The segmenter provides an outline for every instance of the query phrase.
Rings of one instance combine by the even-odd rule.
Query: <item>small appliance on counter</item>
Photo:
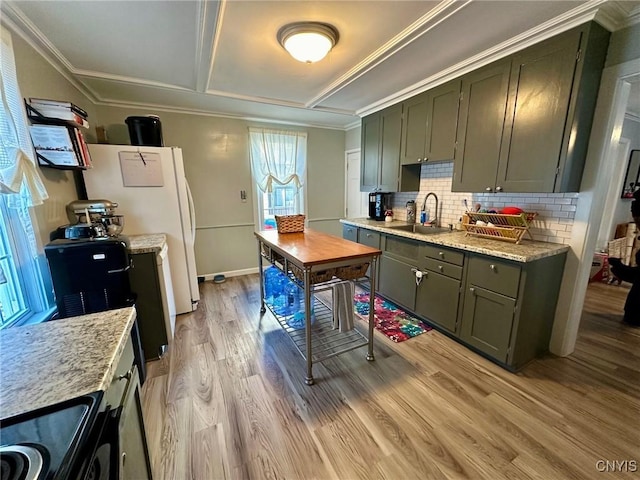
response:
[[[110,237],[117,237],[122,233],[124,226],[124,216],[115,214],[115,210],[119,204],[103,199],[95,200],[79,200],[71,202],[66,206],[66,211],[70,224],[60,226],[50,234],[50,240],[63,239],[106,239]]]
[[[416,202],[412,200],[411,200],[406,203],[406,219],[407,223],[411,224],[415,223],[416,219]]]
[[[377,192],[373,192],[369,194],[369,202],[368,215],[370,219],[378,221],[385,221],[385,211],[392,209],[391,200],[391,194],[387,193]]]

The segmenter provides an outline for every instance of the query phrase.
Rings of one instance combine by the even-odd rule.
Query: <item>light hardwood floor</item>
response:
[[[178,318],[174,342],[165,358],[148,364],[149,376],[143,388],[145,420],[155,479],[441,479],[573,479],[640,478],[640,330],[620,324],[626,289],[602,284],[590,286],[575,354],[565,359],[549,356],[532,362],[517,374],[507,372],[435,330],[397,345],[376,333],[374,362],[365,361],[366,347],[314,365],[315,386],[304,385],[305,364],[271,314],[259,315],[258,275],[230,278],[224,284],[201,283],[201,302],[198,311]],[[607,461],[626,461],[621,472],[601,472]]]

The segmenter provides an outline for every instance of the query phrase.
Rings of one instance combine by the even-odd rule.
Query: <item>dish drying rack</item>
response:
[[[465,221],[462,225],[467,235],[482,237],[507,241],[519,244],[526,233],[532,241],[533,239],[529,231],[530,224],[537,215],[537,212],[523,212],[519,214],[503,214],[493,213],[465,212]],[[478,221],[482,221],[486,223],[491,223],[495,226],[480,226],[475,223]]]

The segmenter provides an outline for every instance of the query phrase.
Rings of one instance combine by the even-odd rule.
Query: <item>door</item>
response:
[[[424,317],[451,332],[455,334],[459,302],[460,289],[461,281],[430,271],[423,271],[423,277],[417,289],[415,310],[417,314]]]
[[[454,161],[454,172],[451,191],[474,192],[494,191],[507,103],[509,75],[511,63],[509,59],[495,63],[464,76],[462,80],[460,106],[458,117],[457,146]]]
[[[383,192],[394,192],[398,191],[398,185],[400,162],[400,149],[402,130],[402,104],[398,104],[381,111],[380,118],[381,144],[380,170],[379,189]]]
[[[385,255],[382,255],[380,263],[379,274],[378,291],[389,299],[410,310],[414,310],[416,288],[415,279],[415,275],[411,270],[416,267]]]
[[[425,141],[425,157],[428,162],[453,160],[455,152],[455,145],[456,139],[461,81],[456,80],[435,88],[429,91],[428,105],[427,130]]]
[[[508,108],[500,155],[500,161],[496,185],[509,192],[554,192],[558,167],[563,148],[568,142],[564,135],[574,76],[577,63],[576,56],[579,48],[581,31],[573,31],[529,48],[513,57],[510,82]]]
[[[465,294],[464,307],[460,331],[460,339],[501,362],[506,362],[514,317],[515,299],[489,291],[477,286],[471,285]]]
[[[378,188],[379,173],[380,119],[380,115],[376,113],[363,118],[362,123],[362,146],[361,153],[362,157],[361,166],[361,175],[360,190],[363,192],[371,192]]]
[[[368,216],[368,195],[360,190],[360,182],[361,158],[360,151],[355,151],[346,153],[346,191],[345,195],[346,201],[346,206],[345,216],[349,218],[362,218]]]

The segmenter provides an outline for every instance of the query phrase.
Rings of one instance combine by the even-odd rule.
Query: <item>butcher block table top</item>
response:
[[[382,254],[381,250],[360,244],[331,235],[306,228],[304,232],[279,234],[276,230],[268,230],[255,232],[256,237],[273,249],[303,267],[309,267],[329,263],[355,260],[361,258],[376,257]]]

